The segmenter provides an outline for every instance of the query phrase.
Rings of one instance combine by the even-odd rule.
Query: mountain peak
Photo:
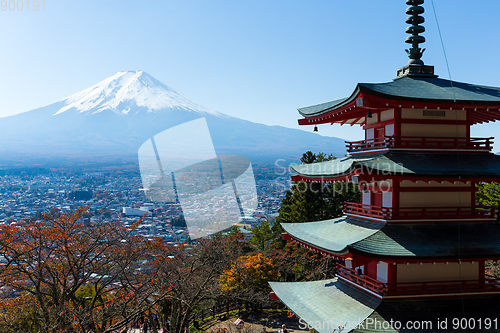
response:
[[[207,113],[219,115],[219,113],[199,105],[191,101],[179,94],[174,90],[156,79],[144,71],[126,71],[119,72],[93,86],[62,100],[65,105],[53,115],[57,115],[73,109],[80,113],[86,113],[93,114],[108,110],[119,114],[126,115],[132,110],[143,110],[146,112],[158,112],[166,109],[179,108],[200,113]]]

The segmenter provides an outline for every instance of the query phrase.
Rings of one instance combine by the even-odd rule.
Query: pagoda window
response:
[[[394,131],[394,124],[387,124],[385,127],[385,136],[393,136],[395,132]]]
[[[388,281],[388,263],[381,261],[380,260],[377,264],[377,275],[376,279],[381,282],[383,283],[387,283]]]
[[[371,205],[371,193],[368,191],[363,191],[362,194],[362,204],[365,205]]]
[[[382,195],[382,206],[385,207],[392,207],[393,201],[393,193],[391,192],[383,192]]]
[[[375,135],[374,132],[375,134],[375,130],[374,128],[370,128],[366,130],[366,140],[370,140],[374,139]]]

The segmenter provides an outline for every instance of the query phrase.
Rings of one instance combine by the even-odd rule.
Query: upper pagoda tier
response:
[[[483,86],[447,80],[433,77],[403,76],[386,83],[359,83],[350,97],[308,107],[297,109],[304,118],[298,120],[300,125],[309,125],[331,123],[366,125],[368,111],[372,112],[397,108],[446,110],[461,110],[466,111],[465,121],[471,125],[500,120],[500,88]]]

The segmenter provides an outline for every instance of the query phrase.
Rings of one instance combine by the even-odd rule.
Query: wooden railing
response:
[[[431,137],[402,137],[386,136],[384,137],[351,142],[345,141],[348,153],[353,153],[371,150],[390,148],[426,149],[469,149],[491,151],[494,137],[486,138],[453,138]]]
[[[389,208],[358,203],[348,202],[343,202],[344,208],[344,213],[347,214],[347,213],[375,218],[387,220],[391,217]]]
[[[380,295],[384,295],[386,292],[386,284],[383,283],[375,279],[369,277],[365,275],[361,275],[357,274],[355,270],[351,269],[337,263],[337,269],[336,274],[358,285],[366,288],[370,290],[375,292]]]
[[[370,290],[382,296],[403,295],[422,295],[435,294],[458,293],[483,292],[500,292],[500,280],[492,277],[487,277],[482,280],[461,280],[414,282],[384,283],[364,275],[359,274],[353,269],[346,268],[344,265],[337,264],[337,275],[359,286]]]
[[[403,207],[395,208],[366,205],[360,203],[344,202],[344,213],[346,213],[380,219],[387,220],[438,219],[460,218],[465,219],[489,219],[495,217],[495,208],[493,207],[482,206],[468,207]]]

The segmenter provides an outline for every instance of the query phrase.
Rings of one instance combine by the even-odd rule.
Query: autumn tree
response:
[[[267,258],[261,253],[249,254],[251,255],[242,256],[235,260],[229,269],[222,272],[219,278],[220,289],[228,294],[234,300],[245,303],[251,306],[254,311],[269,303],[269,293],[271,290],[268,281],[278,281],[280,274],[276,269],[271,259]]]
[[[333,278],[335,275],[337,261],[334,259],[316,252],[300,246],[297,242],[287,241],[283,248],[270,248],[264,252],[267,257],[271,259],[275,268],[280,274],[280,281],[289,282],[294,282],[318,280]]]
[[[156,260],[158,275],[159,279],[155,282],[159,287],[167,285],[170,292],[168,297],[161,302],[162,312],[170,320],[169,333],[181,333],[188,327],[190,316],[204,308],[211,307],[219,299],[224,298],[224,292],[219,288],[218,279],[223,272],[231,267],[231,263],[250,249],[240,232],[234,231],[227,235],[217,234],[205,239],[200,239],[192,249],[186,249],[164,260]]]
[[[279,272],[276,271],[272,261],[261,253],[251,255],[243,256],[237,259],[229,270],[225,270],[221,275],[219,279],[220,286],[222,290],[227,291],[238,289],[252,289],[262,291],[271,291],[267,281],[273,281],[277,280],[279,276]]]
[[[151,258],[150,253],[155,250],[155,244],[133,234],[133,228],[124,227],[119,221],[94,223],[90,225],[84,225],[82,217],[86,209],[79,209],[76,213],[57,215],[42,215],[37,221],[27,221],[17,224],[0,226],[0,249],[1,253],[0,272],[0,281],[4,291],[0,298],[0,308],[4,309],[0,324],[3,332],[13,331],[52,332],[109,332],[123,326],[154,305],[155,300],[163,297],[150,281],[154,276],[154,271],[145,267],[139,269],[139,264]],[[21,304],[22,313],[16,313],[16,304]]]

